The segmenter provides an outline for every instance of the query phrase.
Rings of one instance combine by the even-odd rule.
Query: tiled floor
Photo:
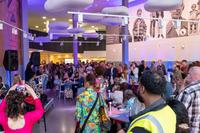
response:
[[[47,113],[46,117],[47,125],[47,133],[74,133],[75,127],[74,115],[75,109],[75,102],[73,101],[64,101],[63,99],[61,100],[56,100],[55,103],[55,107]],[[43,122],[40,122],[40,124],[37,124],[34,126],[33,133],[45,133],[44,129],[44,125]],[[53,97],[51,91],[51,97]]]

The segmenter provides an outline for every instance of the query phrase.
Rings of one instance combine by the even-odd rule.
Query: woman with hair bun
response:
[[[22,89],[22,90],[17,87],[20,85],[16,84],[12,87],[11,87],[7,95],[0,105],[0,126],[1,124],[3,128],[5,133],[32,133],[32,128],[37,121],[43,116],[44,110],[41,102],[31,87],[25,84],[24,86],[28,94],[32,96],[34,100],[35,106],[35,110],[27,113],[26,112],[24,105],[25,105],[24,101],[25,97],[24,92],[25,90]]]

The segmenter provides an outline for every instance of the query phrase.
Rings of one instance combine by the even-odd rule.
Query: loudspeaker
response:
[[[9,71],[14,71],[18,70],[18,54],[17,50],[6,50],[4,56],[3,64],[6,70]]]
[[[39,66],[40,64],[40,52],[32,52],[31,55],[30,62],[35,66]]]

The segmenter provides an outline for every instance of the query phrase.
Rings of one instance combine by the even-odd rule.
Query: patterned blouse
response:
[[[84,122],[88,115],[90,111],[90,110],[95,102],[97,95],[97,93],[91,88],[89,88],[87,89],[77,97],[76,108],[76,112],[75,114],[76,120],[80,122],[80,127],[82,127],[84,123]],[[93,111],[88,120],[83,132],[86,133],[99,133],[101,132],[100,128],[99,113],[100,103],[102,106],[106,106],[105,101],[103,101],[103,98],[98,98],[101,99],[101,103],[99,99]]]

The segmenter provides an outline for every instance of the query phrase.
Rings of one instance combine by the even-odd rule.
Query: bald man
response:
[[[200,133],[200,66],[195,66],[195,65],[190,67],[188,74],[185,80],[188,84],[185,88],[180,94],[178,97],[178,101],[179,99],[185,106],[187,108],[190,122],[190,133]]]

